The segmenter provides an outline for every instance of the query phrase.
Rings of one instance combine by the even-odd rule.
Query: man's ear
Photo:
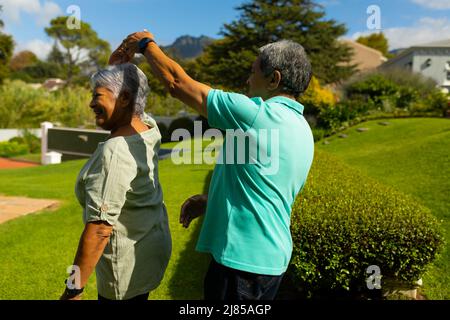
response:
[[[282,76],[280,71],[276,70],[275,70],[272,75],[267,89],[271,91],[273,91],[277,90],[281,82]]]

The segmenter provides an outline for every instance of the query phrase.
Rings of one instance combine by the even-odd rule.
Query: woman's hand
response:
[[[76,296],[72,296],[72,297],[68,295],[67,291],[64,291],[64,292],[61,296],[59,300],[69,300],[78,301],[82,299],[82,294],[80,294]]]
[[[191,222],[196,218],[200,216],[205,214],[206,210],[207,201],[208,195],[196,195],[186,200],[182,206],[180,216],[180,222],[184,228],[188,228]]]
[[[153,34],[147,31],[137,32],[129,35],[122,43],[112,54],[110,58],[109,63],[111,65],[121,64],[126,63],[132,60],[135,54],[139,52],[139,41],[145,38],[149,38],[153,40],[154,38]]]

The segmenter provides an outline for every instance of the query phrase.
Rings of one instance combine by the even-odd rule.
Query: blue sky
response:
[[[235,9],[243,0],[103,0],[96,1],[78,0],[0,0],[0,4],[4,8],[1,16],[6,26],[4,31],[13,35],[17,45],[16,50],[30,49],[43,58],[51,46],[51,41],[45,34],[44,30],[51,18],[65,13],[70,4],[80,7],[82,20],[89,22],[98,33],[100,37],[109,41],[114,48],[129,33],[147,28],[153,33],[160,44],[170,44],[179,36],[186,34],[196,36],[205,35],[217,38],[222,25],[238,18],[238,13]],[[346,38],[354,38],[361,34],[366,34],[374,31],[367,28],[367,8],[371,5],[377,5],[380,10],[381,29],[388,37],[391,43],[391,48],[403,47],[415,44],[450,38],[450,0],[318,0],[324,7],[328,17],[346,24],[349,30]]]

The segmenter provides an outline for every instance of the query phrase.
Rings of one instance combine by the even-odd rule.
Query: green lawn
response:
[[[72,264],[82,227],[81,210],[74,195],[74,182],[79,171],[85,161],[73,161],[59,165],[24,169],[0,171],[0,194],[26,196],[34,198],[45,198],[60,199],[64,202],[58,211],[42,213],[21,218],[0,225],[0,299],[57,299],[63,291],[66,267]],[[162,285],[150,295],[152,299],[202,299],[203,276],[207,267],[208,259],[206,255],[195,252],[194,248],[199,230],[199,221],[193,223],[187,231],[178,224],[180,206],[189,196],[204,192],[205,183],[210,177],[213,167],[206,165],[192,165],[176,166],[169,160],[160,162],[160,177],[168,210],[173,241],[173,254]],[[95,276],[92,276],[85,292],[85,299],[96,299]]]
[[[344,131],[349,137],[344,139],[335,136],[326,140],[330,142],[329,146],[318,142],[317,147],[337,155],[350,165],[360,168],[369,175],[378,179],[384,183],[392,186],[399,190],[412,195],[426,206],[431,209],[434,215],[442,220],[446,235],[447,244],[444,253],[434,264],[424,278],[424,292],[429,299],[450,299],[450,200],[450,119],[429,119],[406,119],[386,120],[392,125],[388,126],[379,125],[379,121],[372,121]],[[368,132],[359,133],[356,128],[369,128]]]
[[[19,156],[13,157],[10,159],[15,160],[21,160],[33,162],[40,163],[41,159],[41,154],[39,153],[37,154],[27,154]]]

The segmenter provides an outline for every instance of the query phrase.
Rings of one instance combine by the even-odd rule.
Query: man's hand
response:
[[[111,65],[121,64],[126,63],[132,60],[134,56],[139,50],[138,44],[141,39],[146,38],[154,39],[154,35],[147,31],[137,32],[129,35],[122,43],[112,54],[110,58],[109,63]]]
[[[208,195],[196,195],[186,200],[182,206],[180,216],[180,222],[184,228],[188,228],[191,222],[196,218],[200,216],[205,214],[206,210],[207,201]]]

